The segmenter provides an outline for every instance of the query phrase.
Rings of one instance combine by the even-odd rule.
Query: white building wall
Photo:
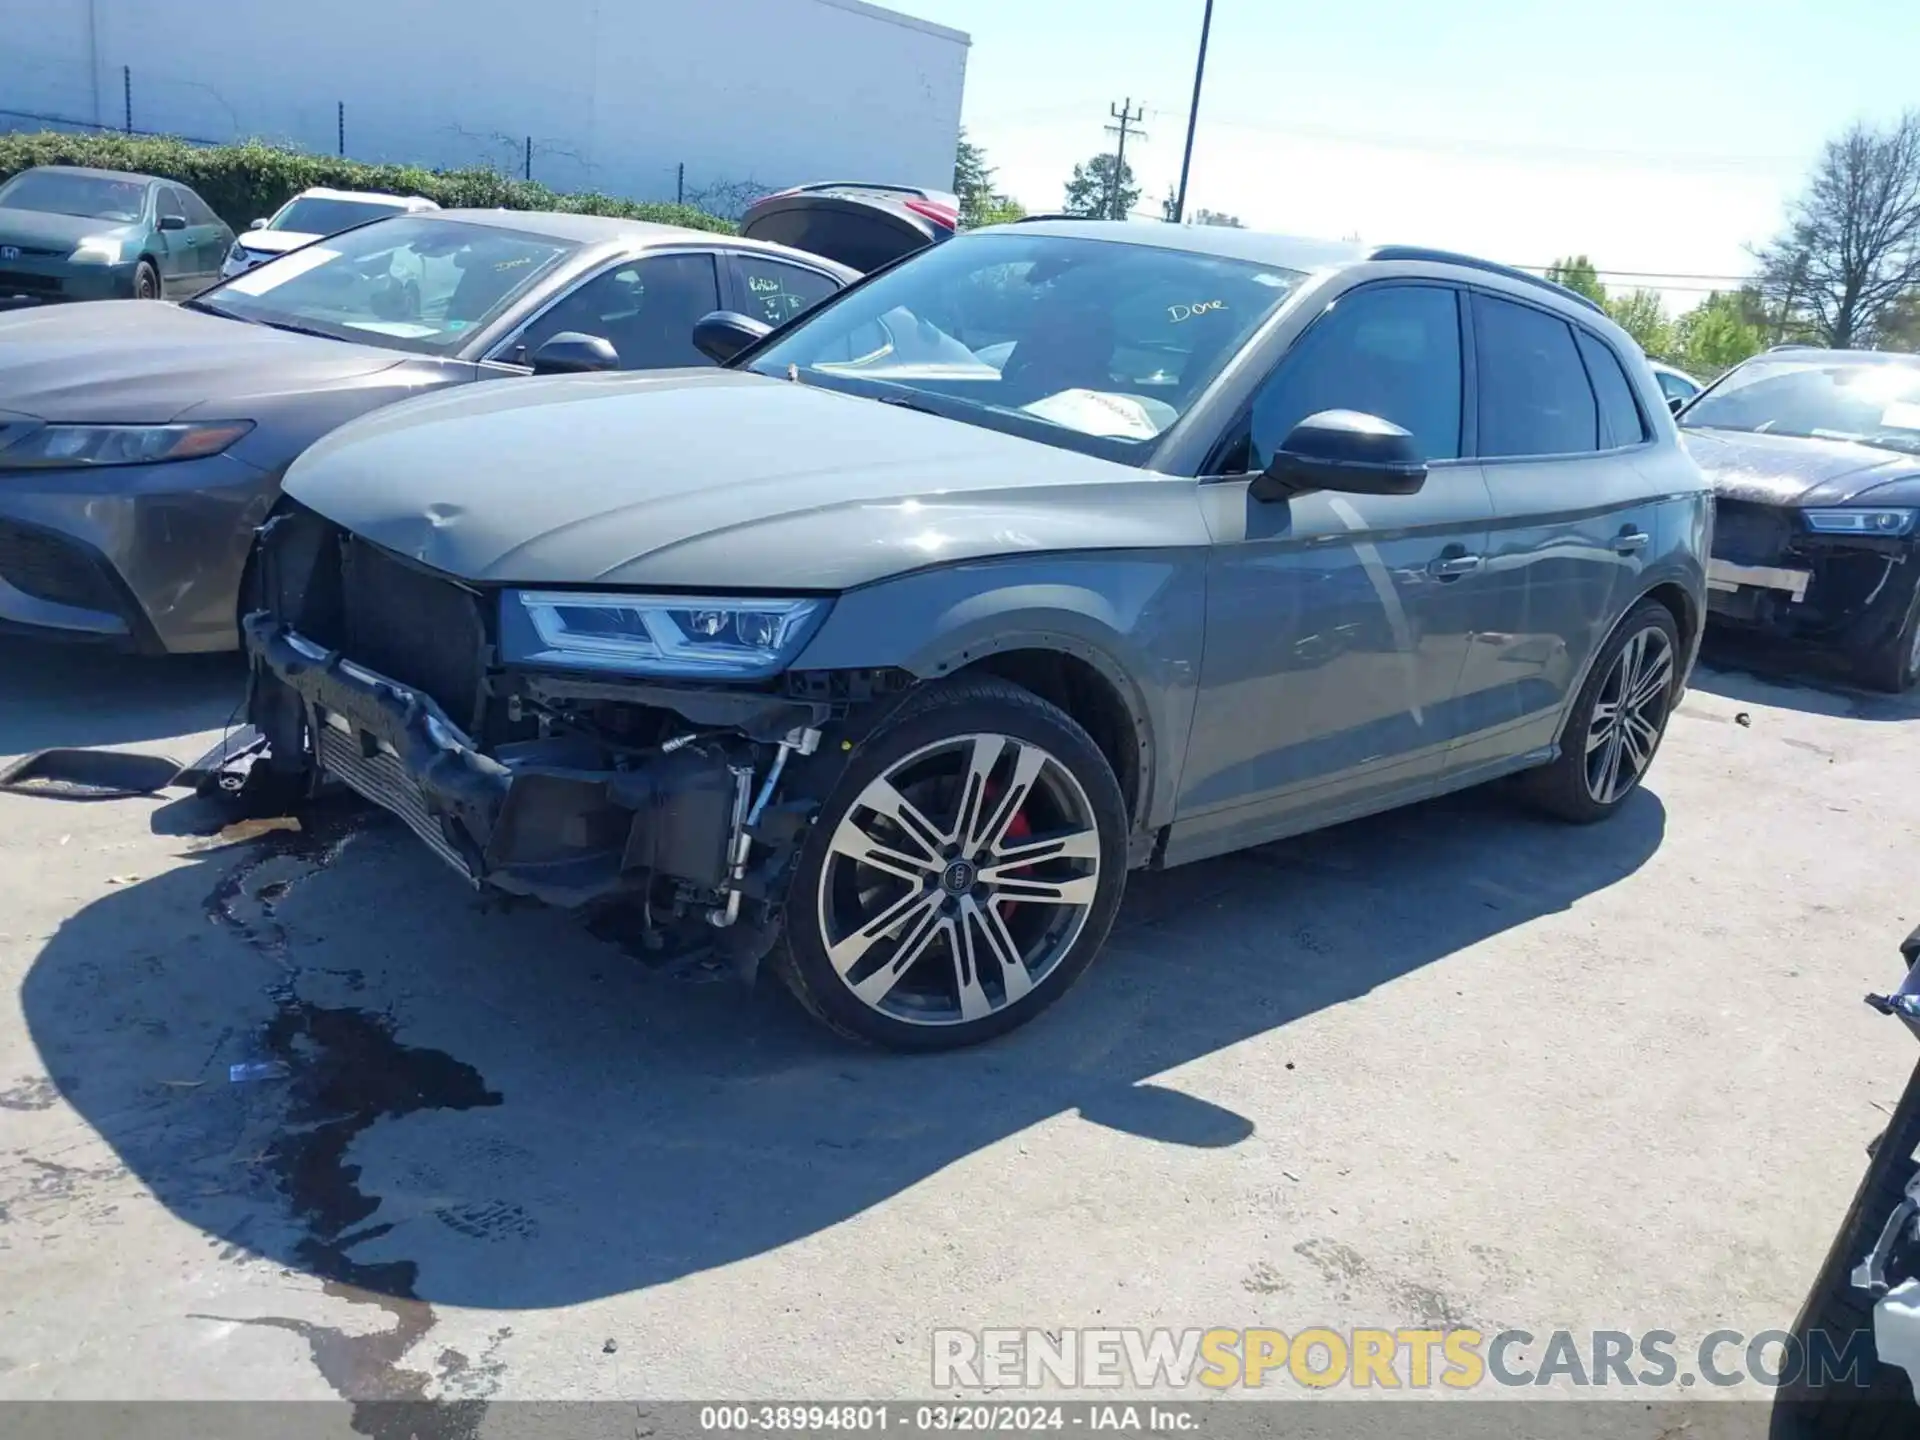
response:
[[[342,104],[347,156],[446,168],[483,163],[519,175],[531,140],[533,177],[560,190],[593,189],[639,199],[673,199],[682,163],[690,193],[717,185],[772,188],[817,179],[867,179],[950,187],[968,46],[966,35],[853,0],[234,0],[0,0],[0,129],[42,129],[43,118],[119,128],[124,121],[123,66],[129,70],[133,128],[219,142],[254,136],[333,154]]]

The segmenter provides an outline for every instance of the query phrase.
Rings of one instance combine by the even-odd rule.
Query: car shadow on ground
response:
[[[1253,1132],[1249,1119],[1152,1081],[1168,1069],[1352,998],[1623,880],[1657,851],[1666,820],[1659,798],[1643,791],[1609,825],[1581,829],[1531,818],[1495,794],[1470,793],[1208,863],[1134,877],[1107,954],[1053,1011],[1005,1039],[964,1053],[908,1058],[851,1048],[815,1026],[766,977],[753,995],[694,966],[644,962],[590,933],[578,917],[475,895],[394,822],[358,810],[308,815],[303,831],[215,851],[88,905],[47,941],[23,983],[24,1014],[53,1084],[162,1204],[213,1239],[224,1257],[264,1256],[396,1317],[388,1331],[344,1335],[289,1318],[228,1316],[299,1332],[342,1395],[412,1393],[392,1371],[441,1303],[494,1309],[557,1307],[664,1282],[775,1249],[837,1224],[1030,1125],[1065,1113],[1174,1145],[1231,1147]]]
[[[1738,702],[1798,710],[1819,715],[1882,722],[1920,719],[1920,692],[1897,696],[1860,687],[1843,662],[1808,650],[1750,636],[1710,633],[1703,643],[1699,662],[1688,687]]]
[[[102,646],[47,642],[0,634],[0,756],[21,755],[48,748],[129,745],[164,737],[176,749],[178,735],[216,728],[234,713],[243,696],[246,675],[237,655],[133,656]],[[182,753],[174,757],[188,763],[198,756]]]

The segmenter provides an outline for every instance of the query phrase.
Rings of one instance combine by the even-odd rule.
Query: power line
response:
[[[1149,137],[1142,131],[1134,128],[1144,117],[1144,107],[1133,107],[1130,96],[1117,107],[1110,105],[1110,115],[1118,123],[1104,127],[1108,133],[1118,135],[1115,165],[1111,173],[1108,193],[1103,207],[1106,218],[1125,219],[1121,203],[1122,182],[1126,174],[1125,159],[1126,144],[1130,133],[1145,141]]]

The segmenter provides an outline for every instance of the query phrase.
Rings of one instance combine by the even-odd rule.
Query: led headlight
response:
[[[254,428],[250,420],[144,426],[51,424],[27,431],[10,443],[0,444],[0,469],[91,467],[142,464],[200,458],[220,453]]]
[[[1809,529],[1822,533],[1891,536],[1900,536],[1909,533],[1914,527],[1917,511],[1912,508],[1882,508],[1850,507],[1806,510],[1803,514]]]
[[[102,236],[82,239],[70,257],[70,263],[115,264],[120,262],[123,251],[122,242],[117,238]]]
[[[508,663],[539,664],[666,676],[753,679],[777,674],[794,658],[823,618],[829,602],[821,599],[754,599],[508,590],[501,599],[501,652]]]

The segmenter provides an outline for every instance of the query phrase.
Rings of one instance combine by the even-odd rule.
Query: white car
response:
[[[355,226],[390,215],[440,209],[436,202],[423,197],[312,187],[297,194],[269,218],[255,220],[249,230],[235,240],[221,266],[220,275],[223,280],[237,276],[270,259]]]

